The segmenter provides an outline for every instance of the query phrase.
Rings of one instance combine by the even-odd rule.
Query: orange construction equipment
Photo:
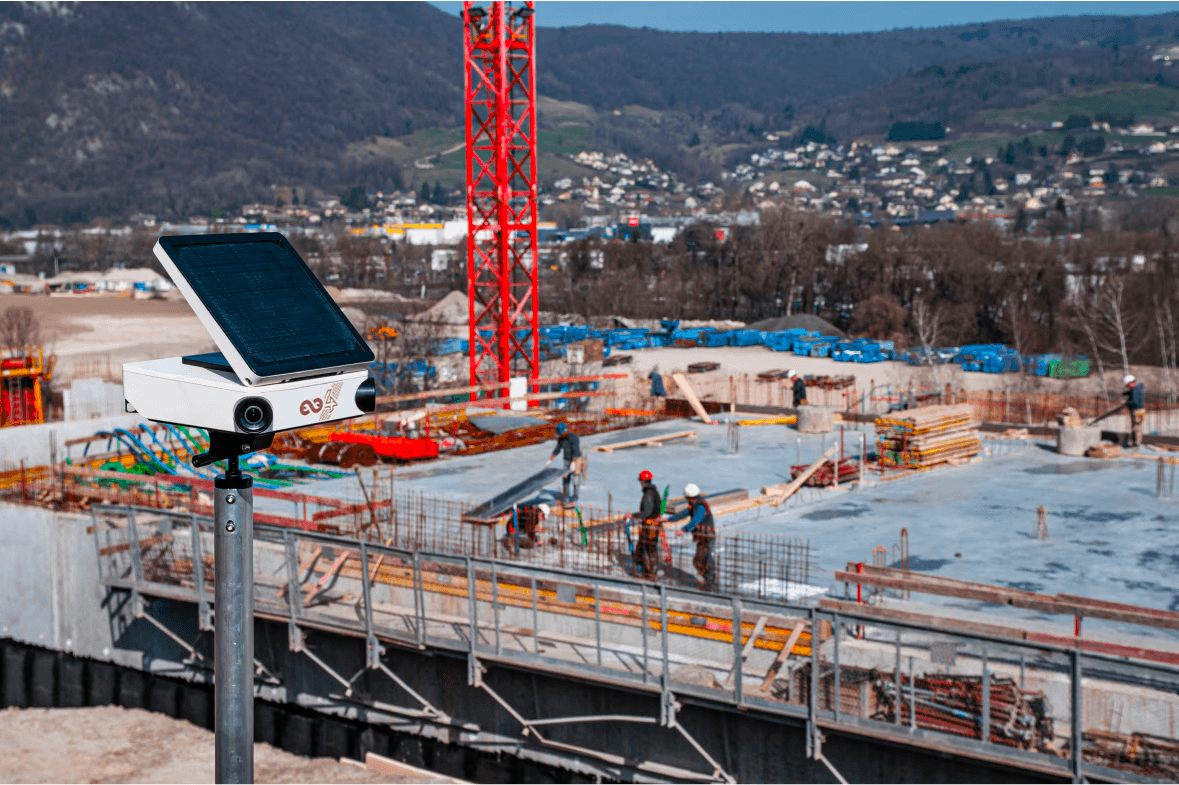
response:
[[[41,385],[41,380],[50,381],[56,356],[52,355],[45,364],[42,347],[31,347],[0,348],[0,427],[41,423],[45,422]]]

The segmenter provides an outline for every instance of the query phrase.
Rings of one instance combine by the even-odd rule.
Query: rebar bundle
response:
[[[900,724],[909,725],[914,713],[916,727],[980,739],[983,731],[983,684],[980,676],[935,675],[914,678],[902,673],[900,699],[898,708],[896,680],[894,674],[881,674],[875,682],[878,700],[877,718],[895,722],[900,711]],[[991,676],[989,683],[989,739],[993,743],[1030,750],[1048,750],[1051,746],[1053,735],[1053,723],[1048,702],[1042,692],[1021,690],[1012,679]]]

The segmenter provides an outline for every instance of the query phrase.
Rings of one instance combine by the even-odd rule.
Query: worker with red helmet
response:
[[[660,523],[661,509],[661,497],[653,481],[653,474],[648,470],[643,470],[639,476],[642,492],[638,516],[640,520],[640,533],[634,549],[634,560],[641,577],[652,580],[656,577],[658,558],[658,545],[662,530]]]

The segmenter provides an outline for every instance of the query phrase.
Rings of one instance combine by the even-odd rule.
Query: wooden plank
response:
[[[305,596],[303,600],[303,605],[309,604],[324,588],[329,582],[339,571],[347,559],[356,555],[352,552],[347,550],[342,553]]]
[[[782,665],[787,659],[805,626],[805,622],[800,619],[795,625],[787,641],[771,666],[758,691],[767,692],[777,677]],[[814,638],[812,634],[812,647]]]
[[[837,445],[833,445],[818,459],[811,465],[770,502],[774,508],[778,506],[792,495],[829,459],[834,455],[837,449]]]
[[[165,533],[146,538],[139,541],[139,546],[141,551],[154,545],[173,540],[171,533]],[[100,556],[107,556],[112,554],[130,550],[130,542],[123,543],[102,548],[98,551]]]
[[[883,621],[907,622],[942,629],[948,632],[958,632],[1011,640],[1024,643],[1049,645],[1065,648],[1073,648],[1088,652],[1169,664],[1179,666],[1179,653],[1149,649],[1084,638],[1034,632],[1017,628],[967,621],[951,617],[916,613],[897,609],[826,598],[820,598],[820,608],[845,615],[877,618]]]
[[[1029,609],[1056,614],[1113,620],[1160,628],[1179,630],[1179,613],[1144,607],[1091,599],[1072,595],[1048,595],[1002,587],[867,565],[863,565],[863,572],[855,571],[858,564],[849,562],[847,572],[836,571],[836,579],[840,581],[972,600]]]
[[[682,373],[673,373],[672,378],[684,393],[690,405],[702,421],[706,424],[714,424],[713,420],[704,409],[698,398]]]
[[[306,560],[299,564],[296,577],[296,581],[302,575],[310,570],[322,554],[322,546],[316,546],[309,555]],[[289,586],[284,584],[275,597],[280,599],[286,596]]]
[[[618,443],[614,443],[595,447],[595,450],[610,453],[616,450],[679,439],[695,437],[698,431],[691,430],[671,434],[640,439]]]
[[[376,754],[372,752],[367,752],[363,767],[368,770],[388,776],[398,778],[397,781],[428,783],[450,783],[465,784],[467,781],[445,776]]]
[[[753,649],[758,638],[764,630],[768,617],[763,615],[759,617],[754,629],[750,635],[743,649],[741,656],[743,660],[747,659]]]

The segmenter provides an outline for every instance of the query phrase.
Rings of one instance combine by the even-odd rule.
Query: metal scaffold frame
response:
[[[470,376],[471,385],[498,381],[506,389],[512,376],[526,376],[532,385],[539,376],[537,241],[535,53],[533,2],[514,8],[502,1],[483,7],[464,2],[464,84],[466,131],[466,182]]]

